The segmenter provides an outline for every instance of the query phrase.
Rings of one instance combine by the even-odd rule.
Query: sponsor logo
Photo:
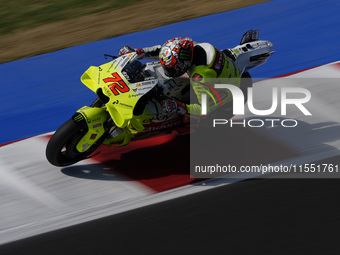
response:
[[[149,118],[143,120],[143,124],[153,122],[165,121],[169,119],[172,116],[170,115],[155,115],[157,116],[153,116]]]
[[[154,80],[152,81],[156,80],[156,78],[152,76],[148,77],[145,78],[146,81],[150,80]]]
[[[73,119],[75,122],[79,122],[83,120],[84,118],[82,114],[78,114],[78,115],[73,118]]]
[[[133,90],[136,92],[137,91],[141,91],[145,90],[152,89],[152,87],[142,87],[134,89]],[[135,91],[135,90],[136,90],[136,91]]]
[[[102,126],[102,123],[100,123],[93,125],[93,128],[97,128]]]
[[[90,146],[89,143],[85,143],[87,144],[83,144],[82,147],[82,151],[84,151]]]
[[[134,97],[138,97],[144,95],[144,93],[137,93],[139,94],[131,95],[131,94],[128,96],[129,98]]]
[[[101,120],[101,117],[97,117],[97,118],[92,119],[92,122],[97,122]]]
[[[131,108],[133,107],[130,105],[128,105],[123,103],[120,103],[118,104],[126,107]]]
[[[154,82],[154,81],[145,81],[144,83],[143,81],[141,85],[145,85],[143,86],[148,85],[155,83]]]
[[[180,125],[181,124],[181,120],[178,118],[172,120],[161,122],[154,122],[149,125],[146,125],[143,131],[143,133],[145,133],[159,131],[167,129],[170,129]]]

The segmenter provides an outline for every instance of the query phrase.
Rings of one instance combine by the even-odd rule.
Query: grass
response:
[[[57,21],[70,19],[94,13],[121,7],[125,6],[134,2],[140,1],[142,0],[66,0],[12,0],[14,1],[6,0],[0,0],[0,35],[8,34],[17,30],[22,30],[38,26],[44,24]]]

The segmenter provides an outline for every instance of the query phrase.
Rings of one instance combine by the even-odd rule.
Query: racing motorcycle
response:
[[[133,52],[119,57],[105,55],[113,58],[113,60],[97,67],[92,65],[81,77],[81,82],[97,95],[96,100],[89,106],[85,106],[81,108],[53,134],[47,145],[46,152],[46,157],[51,164],[60,167],[71,165],[93,155],[100,145],[104,144],[111,147],[128,145],[132,140],[145,139],[163,132],[170,132],[185,127],[183,116],[176,113],[168,115],[153,115],[145,114],[148,102],[158,102],[168,98],[187,103],[190,101],[190,81],[189,77],[170,78],[166,76],[159,61],[142,63],[137,54]],[[264,64],[272,53],[273,46],[271,42],[258,39],[258,30],[249,30],[243,36],[240,44],[227,52],[227,56],[234,59],[242,75],[250,77],[248,71],[260,65]]]

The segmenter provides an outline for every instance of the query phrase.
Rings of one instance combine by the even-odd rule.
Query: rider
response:
[[[231,94],[227,90],[221,89],[217,92],[213,87],[217,80],[228,79],[228,83],[240,86],[240,72],[235,63],[235,58],[232,51],[228,49],[222,51],[208,43],[197,43],[188,37],[178,37],[166,41],[162,46],[158,45],[144,48],[134,49],[129,46],[125,46],[119,50],[119,54],[122,55],[135,51],[141,58],[159,60],[163,66],[165,74],[169,77],[173,78],[181,76],[186,73],[190,78],[193,89],[197,97],[198,103],[186,104],[168,99],[161,102],[164,112],[177,112],[183,115],[201,115],[201,94],[208,94],[207,112],[209,113],[232,100]],[[216,78],[213,80],[209,79]]]

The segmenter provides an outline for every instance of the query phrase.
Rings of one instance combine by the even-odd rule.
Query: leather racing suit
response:
[[[240,72],[235,63],[235,58],[232,54],[232,52],[227,49],[222,51],[208,43],[194,43],[193,60],[192,65],[187,72],[194,92],[194,98],[192,97],[191,103],[186,105],[190,116],[201,116],[201,98],[202,94],[207,94],[207,112],[209,113],[227,103],[232,101],[232,95],[225,89],[214,89],[214,84],[232,84],[239,87],[240,85]],[[142,53],[141,58],[158,60],[160,50],[162,46],[157,44],[156,46],[143,48],[141,50]]]

